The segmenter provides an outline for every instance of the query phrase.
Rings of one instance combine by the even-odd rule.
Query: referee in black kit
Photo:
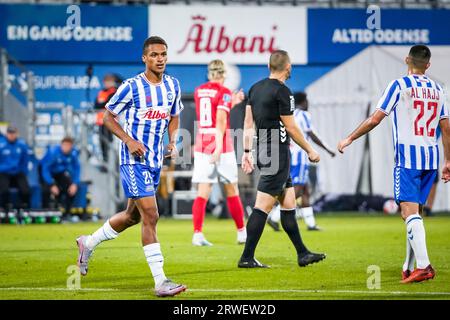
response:
[[[247,238],[244,250],[238,264],[239,268],[267,268],[268,266],[261,263],[254,258],[254,253],[266,223],[267,215],[278,199],[281,206],[281,223],[283,228],[296,248],[299,266],[304,266],[323,260],[326,256],[325,254],[313,253],[308,250],[302,241],[295,216],[296,201],[295,194],[290,175],[290,153],[289,148],[290,138],[306,151],[311,162],[316,162],[320,160],[319,155],[305,139],[300,129],[295,122],[293,114],[295,107],[294,98],[289,88],[284,84],[291,74],[291,64],[287,51],[277,50],[271,54],[269,63],[270,77],[260,81],[253,85],[249,92],[244,121],[244,153],[242,159],[242,168],[247,175],[254,170],[252,154],[252,142],[254,134],[254,122],[257,130],[257,165],[260,170],[260,177],[257,189],[255,205],[247,223]]]

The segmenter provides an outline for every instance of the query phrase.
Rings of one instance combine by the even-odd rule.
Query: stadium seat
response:
[[[30,153],[29,158],[29,171],[27,177],[30,188],[30,208],[37,209],[42,209],[42,190],[39,177],[39,162],[36,158],[34,154]],[[80,183],[78,191],[75,197],[73,207],[76,208],[86,208],[88,203],[87,202],[88,187],[91,182],[89,181],[82,181]],[[18,188],[10,188],[9,193],[10,201],[13,207],[17,207],[19,199],[18,194]]]
[[[41,186],[39,180],[39,169],[38,171],[39,162],[33,153],[29,153],[29,165],[28,180],[30,187],[30,208],[42,208],[42,193]]]
[[[29,154],[28,173],[27,177],[30,189],[30,208],[37,209],[41,208],[42,204],[41,197],[41,187],[39,181],[39,177],[38,168],[39,162],[34,155],[30,149]],[[10,188],[9,193],[9,198],[11,203],[13,207],[17,207],[19,199],[18,194],[18,188]]]
[[[86,208],[88,204],[87,202],[88,186],[91,183],[86,181],[81,181],[79,185],[77,193],[74,200],[73,207],[74,208],[81,208],[85,209]]]

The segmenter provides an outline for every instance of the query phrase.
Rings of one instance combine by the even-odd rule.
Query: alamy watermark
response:
[[[265,175],[273,175],[277,173],[281,167],[281,164],[285,165],[288,158],[289,147],[286,143],[286,137],[283,144],[283,136],[281,130],[277,129],[259,129],[255,134],[253,145],[254,166],[261,165],[261,170],[260,174]],[[202,146],[202,153],[211,154],[215,151],[215,140],[210,138],[215,135],[215,128],[208,129],[207,134],[198,134],[198,132],[202,133],[202,129],[198,129],[197,121],[195,122],[193,135],[189,130],[182,128],[178,129],[177,134],[178,138],[177,143],[177,153],[173,163],[181,166],[192,165],[195,151],[194,143]],[[244,131],[241,127],[237,129],[227,129],[225,134],[228,138],[226,143],[230,143],[235,147],[235,151],[237,155],[237,163],[241,165],[241,157],[244,152],[243,143],[243,135]]]
[[[77,290],[81,289],[81,275],[79,267],[76,265],[69,265],[66,270],[66,272],[69,276],[67,278],[66,285],[67,289],[72,290]]]
[[[381,29],[381,9],[379,6],[375,5],[371,5],[367,7],[366,13],[370,15],[367,19],[366,21],[366,25],[367,29],[372,30],[377,29],[377,30]]]
[[[366,283],[369,290],[377,290],[381,289],[381,271],[379,266],[377,265],[369,265],[367,268],[367,273],[369,276]]]
[[[74,29],[81,26],[81,10],[79,6],[77,5],[71,5],[67,7],[66,12],[69,16],[66,20],[66,26],[70,28],[70,29]]]

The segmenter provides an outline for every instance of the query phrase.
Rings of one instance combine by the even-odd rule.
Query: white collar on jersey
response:
[[[163,74],[162,79],[159,83],[153,83],[146,77],[145,72],[143,72],[140,74],[143,79],[149,84],[155,86],[157,86],[161,85],[164,81],[165,74]]]

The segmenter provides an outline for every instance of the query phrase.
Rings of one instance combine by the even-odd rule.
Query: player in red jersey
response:
[[[196,109],[198,129],[194,151],[194,166],[192,182],[198,184],[198,193],[192,207],[194,232],[192,244],[196,246],[208,246],[212,245],[203,235],[202,230],[205,214],[207,201],[210,195],[212,183],[216,183],[219,179],[223,183],[227,198],[227,206],[235,222],[238,231],[237,236],[237,242],[243,244],[246,240],[246,231],[244,221],[244,212],[237,185],[237,164],[230,132],[229,115],[232,107],[243,101],[244,95],[242,91],[233,94],[228,88],[223,86],[226,74],[224,61],[214,60],[208,64],[208,82],[196,88],[194,96],[196,105]]]

